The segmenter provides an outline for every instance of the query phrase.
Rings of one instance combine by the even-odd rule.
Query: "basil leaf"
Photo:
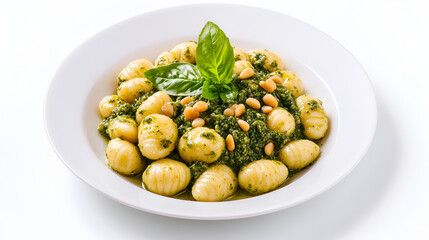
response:
[[[196,51],[196,58],[197,66],[204,78],[207,79],[214,83],[222,83],[226,84],[231,83],[234,65],[234,56],[233,49],[228,38],[226,36],[224,32],[215,24],[211,22],[207,22],[200,34],[198,44]]]
[[[155,68],[153,68],[145,72],[146,77],[157,89],[165,92],[170,95],[177,96],[181,96],[198,95],[202,93],[203,82],[203,78],[197,67],[195,65],[188,63],[175,63],[164,66],[162,66]]]
[[[212,85],[210,80],[208,79],[207,78],[204,82],[202,93],[202,96],[207,99],[211,100],[219,98],[219,93],[217,89],[214,85]]]
[[[231,83],[227,84],[229,85],[224,85],[224,91],[223,91],[219,94],[221,98],[223,101],[232,100],[236,98],[238,94],[238,92],[235,86]],[[228,88],[230,89],[227,89]]]

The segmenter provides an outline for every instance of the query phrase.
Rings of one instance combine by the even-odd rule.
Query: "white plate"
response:
[[[169,8],[140,15],[110,27],[83,43],[62,63],[51,83],[45,102],[45,126],[52,145],[66,166],[81,179],[108,196],[124,204],[144,211],[167,216],[194,219],[227,219],[240,218],[264,214],[294,206],[312,198],[331,187],[350,172],[364,155],[371,142],[376,126],[376,102],[369,79],[357,60],[340,44],[322,32],[303,22],[282,14],[257,8],[233,5],[213,4],[211,5],[195,5]],[[241,200],[211,203],[180,200],[153,194],[129,182],[106,166],[104,150],[107,142],[97,133],[97,125],[101,121],[98,111],[98,104],[101,98],[114,92],[117,73],[127,64],[137,58],[146,58],[154,61],[160,53],[183,41],[196,40],[204,24],[209,20],[215,22],[231,39],[232,44],[247,50],[254,48],[264,48],[274,52],[284,59],[287,68],[295,72],[303,80],[306,91],[322,100],[330,120],[330,132],[322,147],[322,155],[310,169],[283,188],[263,195]]]

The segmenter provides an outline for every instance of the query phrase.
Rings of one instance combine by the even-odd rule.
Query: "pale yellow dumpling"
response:
[[[312,96],[306,94],[297,98],[296,102],[300,112],[300,115],[304,129],[304,135],[308,138],[313,140],[317,140],[325,136],[328,128],[328,118],[326,114],[322,105],[322,102],[318,99]]]
[[[99,106],[99,112],[102,118],[105,118],[111,114],[113,110],[117,107],[120,102],[120,97],[119,99],[118,95],[108,95],[110,96],[106,96],[100,101]]]
[[[178,151],[183,160],[187,162],[198,161],[209,163],[211,163],[217,160],[225,149],[225,142],[223,138],[214,130],[206,127],[197,127],[187,132],[180,138],[178,146]]]
[[[254,161],[249,164],[241,169],[238,175],[238,179],[239,185],[242,189],[252,194],[261,194],[273,190],[285,182],[288,175],[288,170],[286,166],[280,161],[262,159],[260,160]]]
[[[188,185],[190,181],[191,177],[191,173],[189,168],[183,163],[172,159],[165,158],[165,159],[158,160],[149,165],[142,175],[142,178],[145,188],[152,192],[163,195],[167,196],[171,196],[176,194],[180,192],[185,189]]]
[[[293,141],[287,144],[280,150],[279,155],[279,159],[282,160],[285,165],[290,169],[301,169],[307,166],[315,160],[320,154],[320,147],[313,142],[309,140],[304,139],[300,140]]]
[[[170,54],[176,59],[177,59],[177,62],[185,62],[195,64],[196,60],[196,53],[197,43],[192,41],[188,41],[177,45],[170,50]]]
[[[282,59],[277,55],[276,54],[266,50],[257,49],[255,50],[250,51],[246,54],[248,54],[250,61],[253,65],[260,65],[264,68],[270,71],[280,70],[284,70],[284,64]]]
[[[106,131],[110,138],[112,139],[116,138],[120,138],[127,141],[132,143],[136,143],[138,134],[137,128],[137,124],[134,119],[131,118],[127,116],[118,116],[110,121],[108,125],[107,131]]]
[[[170,50],[162,53],[160,55],[156,60],[155,63],[155,67],[167,65],[172,63],[181,62],[185,62],[195,64],[196,62],[196,53],[197,43],[192,41],[188,41],[177,45]]]
[[[199,176],[192,188],[192,195],[196,201],[220,201],[232,195],[236,191],[237,187],[237,178],[235,174],[229,166],[223,165],[216,165],[209,168]]]
[[[234,57],[235,61],[241,61],[239,60],[249,61],[249,57],[247,53],[240,48],[238,47],[233,47]]]
[[[245,60],[238,60],[240,61],[236,61],[234,67],[234,73],[239,74],[245,69],[248,68],[253,68],[252,64],[249,62]]]
[[[151,114],[160,114],[162,113],[162,109],[161,109],[164,104],[168,102],[172,102],[172,100],[170,96],[166,93],[161,91],[158,91],[152,95],[142,103],[136,112],[136,119],[137,123],[141,123],[142,119]]]
[[[282,108],[278,107],[272,110],[268,115],[267,120],[267,127],[271,130],[273,130],[277,132],[284,133],[288,136],[292,134],[295,129],[295,120],[293,116],[286,110]]]
[[[172,63],[177,62],[177,60],[170,51],[164,51],[166,52],[162,52],[158,57],[155,62],[155,67],[167,65]]]
[[[153,66],[153,65],[149,60],[145,59],[137,59],[128,64],[120,73],[118,76],[118,87],[122,83],[129,80],[136,78],[141,78],[145,77],[144,72],[154,67]]]
[[[177,126],[172,119],[164,115],[156,114],[152,114],[143,119],[143,120],[139,126],[138,131],[138,145],[142,154],[146,157],[152,160],[155,160],[163,158],[167,156],[174,150],[178,137],[178,131]]]
[[[127,141],[117,138],[109,141],[106,150],[106,154],[108,161],[110,167],[116,171],[123,174],[128,175],[133,175],[138,173],[142,171],[145,165],[143,160],[137,147],[131,143]]]
[[[277,71],[271,73],[270,76],[276,75],[280,77],[283,81],[283,86],[284,86],[291,91],[292,95],[296,98],[304,94],[304,89],[302,80],[294,73],[290,71],[277,70]]]
[[[150,91],[153,89],[153,85],[150,81],[145,78],[135,78],[128,81],[124,82],[119,86],[117,90],[118,94],[119,97],[126,102],[131,103],[137,98],[141,96],[142,94]]]

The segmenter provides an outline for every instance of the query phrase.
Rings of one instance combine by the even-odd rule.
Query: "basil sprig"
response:
[[[145,72],[145,76],[153,83],[156,88],[169,94],[174,96],[197,95],[201,94],[205,99],[218,99],[219,97],[224,101],[235,99],[237,96],[237,90],[231,82],[234,66],[234,56],[233,49],[229,40],[221,29],[215,24],[211,22],[207,22],[200,34],[198,44],[196,51],[196,66],[189,63],[176,63],[151,69]]]
[[[203,79],[198,69],[195,65],[187,63],[173,63],[171,64],[157,67],[149,70],[145,72],[146,78],[150,80],[156,88],[165,92],[170,95],[179,96],[198,95],[202,93]]]

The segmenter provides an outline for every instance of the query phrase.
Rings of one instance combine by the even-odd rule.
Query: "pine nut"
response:
[[[193,106],[195,110],[199,112],[203,112],[207,110],[208,108],[208,104],[206,102],[202,101],[198,101],[198,102],[193,105],[195,106]]]
[[[230,133],[226,138],[226,146],[229,151],[233,151],[235,148],[235,143],[232,135]]]
[[[244,113],[245,109],[245,108],[244,104],[239,104],[237,108],[235,110],[235,116],[238,117]]]
[[[192,120],[199,117],[199,112],[197,111],[192,107],[186,107],[186,109],[184,111],[184,117],[189,120]]]
[[[195,118],[192,122],[192,126],[195,128],[204,126],[205,122],[205,120],[201,118]]]
[[[275,76],[272,76],[268,79],[272,79],[276,84],[283,84],[283,80],[277,75],[273,75]]]
[[[261,109],[262,112],[266,114],[270,113],[273,109],[271,106],[263,106]]]
[[[190,103],[192,100],[193,99],[189,96],[188,96],[184,98],[180,101],[181,106],[182,105],[185,105]]]
[[[247,132],[250,128],[249,124],[245,121],[240,119],[237,121],[237,122],[240,127],[242,130]]]
[[[240,73],[239,78],[242,79],[246,79],[252,77],[254,74],[254,70],[252,68],[248,67],[246,68]]]
[[[269,79],[265,81],[261,81],[259,84],[262,88],[268,92],[272,92],[276,89],[276,85],[274,81],[271,79]]]
[[[235,111],[238,106],[238,104],[233,104],[230,108]]]
[[[235,112],[233,109],[229,108],[228,108],[224,110],[224,115],[229,116],[234,116]]]
[[[263,98],[263,102],[268,105],[274,108],[277,107],[278,103],[277,99],[272,95],[270,94],[266,94]]]
[[[162,114],[168,117],[172,117],[172,116],[174,112],[174,107],[173,107],[171,102],[168,102],[164,104],[161,108],[161,110]]]
[[[257,99],[253,98],[249,98],[247,99],[246,100],[246,104],[250,107],[254,109],[259,109],[261,108],[261,104],[260,103]]]
[[[264,148],[264,150],[265,154],[269,156],[270,155],[271,155],[274,149],[274,145],[271,141],[270,143],[266,144]]]

